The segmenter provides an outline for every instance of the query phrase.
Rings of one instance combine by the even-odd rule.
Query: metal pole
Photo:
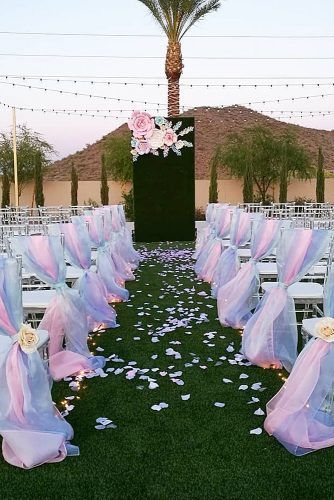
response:
[[[18,185],[18,181],[17,160],[17,151],[16,130],[16,110],[14,106],[13,108],[13,134],[12,132],[13,140],[13,159],[14,175],[14,179],[15,201],[15,206],[17,207],[19,206]]]

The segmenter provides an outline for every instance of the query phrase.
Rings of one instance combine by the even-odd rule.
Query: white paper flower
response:
[[[18,333],[18,341],[22,350],[27,353],[29,354],[35,351],[36,351],[39,340],[39,337],[36,331],[30,325],[26,324],[22,324],[20,329]]]
[[[155,149],[154,150],[161,148],[164,144],[164,142],[165,132],[161,130],[157,129],[156,128],[153,132],[152,136],[150,137],[148,141],[150,145],[151,149]]]
[[[325,317],[320,320],[317,323],[315,327],[315,331],[314,336],[328,342],[334,342],[334,318],[329,317]]]

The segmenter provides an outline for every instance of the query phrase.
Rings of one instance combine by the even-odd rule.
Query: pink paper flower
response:
[[[145,140],[139,140],[135,148],[135,149],[139,156],[140,155],[148,154],[150,151],[150,147],[149,143]]]
[[[170,147],[175,143],[177,142],[178,138],[177,139],[177,134],[173,131],[174,130],[170,128],[168,129],[167,129],[165,134],[164,143],[169,147]]]
[[[138,138],[144,137],[147,139],[151,137],[153,133],[155,126],[154,120],[147,112],[134,111],[131,118],[128,123],[129,128],[133,131],[133,137]]]

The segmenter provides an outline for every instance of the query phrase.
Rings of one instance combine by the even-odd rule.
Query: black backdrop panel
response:
[[[193,241],[195,237],[195,147],[190,148],[186,147],[181,149],[182,155],[178,157],[172,150],[165,159],[160,151],[159,157],[152,154],[140,156],[134,164],[133,180],[134,192],[135,234],[135,241],[140,242],[167,241]],[[194,118],[171,118],[173,125],[181,120],[182,124],[180,131],[187,127],[194,126]],[[194,131],[181,138],[194,144]]]

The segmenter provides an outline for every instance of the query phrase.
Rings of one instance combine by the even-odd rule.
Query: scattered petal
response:
[[[229,383],[233,383],[233,381],[227,378],[223,378],[223,382],[227,384]]]
[[[259,427],[251,430],[250,429],[250,434],[258,435],[262,434],[262,428]]]
[[[161,411],[162,407],[161,409],[160,405],[155,405],[151,406],[151,409],[155,411]]]

